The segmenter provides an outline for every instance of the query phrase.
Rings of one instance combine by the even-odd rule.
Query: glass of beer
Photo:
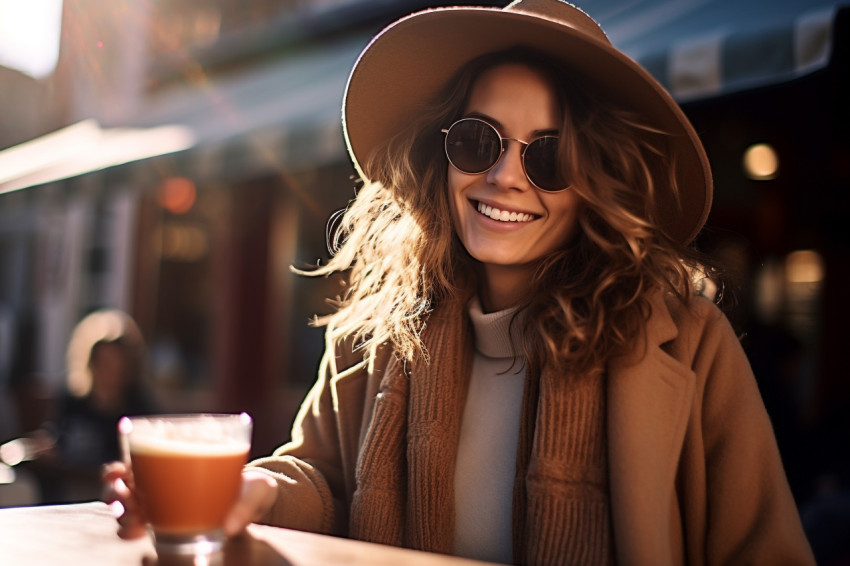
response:
[[[157,551],[165,553],[192,554],[209,553],[220,549],[225,539],[222,527],[227,514],[236,501],[241,487],[241,472],[249,453],[252,428],[250,415],[243,414],[196,414],[123,417],[119,423],[119,435],[125,460],[131,471],[131,479],[137,499],[147,518]]]

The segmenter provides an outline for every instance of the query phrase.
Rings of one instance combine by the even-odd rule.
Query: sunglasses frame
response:
[[[548,189],[541,187],[531,178],[526,167],[525,160],[525,155],[527,150],[530,145],[542,139],[553,138],[559,141],[559,136],[546,135],[527,141],[518,138],[508,137],[504,137],[498,129],[492,124],[482,118],[474,117],[464,117],[455,121],[447,128],[440,129],[444,136],[444,151],[449,162],[449,164],[457,170],[465,174],[475,175],[485,173],[494,167],[504,155],[506,147],[505,141],[515,141],[522,145],[521,155],[521,164],[526,178],[536,189],[549,193],[556,193],[564,191],[570,188],[570,184],[560,189]],[[449,153],[448,135],[451,129],[460,123],[471,121],[482,123],[492,129],[500,140],[500,152],[496,159],[486,168],[480,171],[467,171],[457,166],[452,159]]]

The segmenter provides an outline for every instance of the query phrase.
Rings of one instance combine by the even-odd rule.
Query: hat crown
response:
[[[579,8],[567,2],[560,0],[515,0],[503,9],[507,11],[522,12],[545,18],[573,28],[597,40],[610,44],[610,41],[601,26],[592,18]]]

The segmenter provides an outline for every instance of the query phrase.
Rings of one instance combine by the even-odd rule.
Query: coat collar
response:
[[[676,471],[695,392],[695,377],[693,372],[662,349],[662,345],[678,337],[678,330],[666,300],[660,292],[651,300],[651,312],[643,342],[628,354],[612,361],[609,366],[608,381],[608,435],[609,467],[612,514],[618,560],[620,564],[640,564],[655,563],[661,557],[670,555],[669,536],[675,525],[669,524],[673,502]]]

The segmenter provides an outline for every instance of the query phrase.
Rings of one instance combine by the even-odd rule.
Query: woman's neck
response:
[[[529,292],[533,275],[533,267],[526,265],[512,265],[508,266],[489,264],[484,264],[481,268],[481,285],[479,289],[479,296],[484,313],[500,311],[517,305]]]

